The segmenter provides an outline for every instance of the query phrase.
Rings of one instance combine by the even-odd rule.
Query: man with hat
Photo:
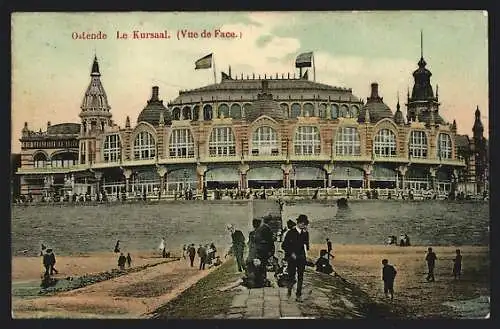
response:
[[[227,230],[231,233],[232,242],[232,246],[231,248],[233,253],[236,258],[238,270],[240,272],[242,272],[244,267],[243,255],[245,247],[245,238],[243,234],[240,230],[236,230],[232,224],[228,224],[227,226]]]
[[[287,269],[289,277],[288,290],[287,296],[290,298],[295,281],[295,276],[297,273],[297,280],[296,301],[301,301],[304,271],[305,271],[307,251],[309,250],[309,235],[307,231],[307,227],[309,223],[308,219],[306,215],[300,214],[297,220],[297,226],[287,232],[281,247],[285,252],[285,258],[288,264]]]

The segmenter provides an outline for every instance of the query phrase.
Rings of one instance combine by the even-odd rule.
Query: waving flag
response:
[[[298,55],[296,59],[296,68],[309,67],[313,66],[312,65],[312,60],[313,52],[306,52],[308,53],[303,53]]]
[[[212,67],[212,59],[213,55],[212,53],[208,55],[207,55],[200,59],[195,62],[195,70],[198,69],[208,69]]]

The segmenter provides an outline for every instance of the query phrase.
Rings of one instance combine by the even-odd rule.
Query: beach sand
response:
[[[438,258],[436,262],[435,275],[436,282],[426,282],[427,268],[425,260],[427,246],[412,246],[408,247],[373,245],[337,245],[333,242],[333,253],[335,257],[332,263],[336,272],[347,280],[355,283],[373,298],[379,300],[387,301],[383,293],[383,283],[381,279],[382,259],[387,258],[396,268],[398,272],[395,282],[395,299],[390,303],[403,306],[417,317],[434,318],[457,318],[461,315],[442,303],[454,301],[474,299],[483,296],[490,296],[490,261],[489,248],[485,246],[438,246],[433,248]],[[457,248],[461,249],[463,258],[462,267],[462,277],[460,281],[454,281],[452,274],[453,259]],[[326,249],[326,245],[312,245],[309,256],[316,261],[320,249]],[[483,310],[478,310],[478,317],[482,314]]]

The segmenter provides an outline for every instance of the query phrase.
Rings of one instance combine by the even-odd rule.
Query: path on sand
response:
[[[171,300],[212,271],[212,270],[199,271],[197,267],[190,267],[188,261],[182,260],[163,264],[140,271],[98,283],[82,288],[58,294],[54,296],[15,301],[13,305],[13,313],[15,317],[60,317],[83,318],[93,317],[130,318],[144,318],[150,312]]]

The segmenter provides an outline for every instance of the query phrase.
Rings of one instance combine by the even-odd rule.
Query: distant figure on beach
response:
[[[213,266],[218,266],[222,264],[222,262],[220,258],[220,256],[216,256],[216,257],[213,263]]]
[[[124,270],[127,259],[126,258],[123,254],[124,253],[120,253],[120,255],[118,259],[118,266],[122,271]]]
[[[392,300],[394,296],[394,282],[397,272],[393,265],[389,264],[387,259],[383,259],[382,262],[383,266],[382,273],[382,279],[384,283],[384,293],[387,298],[389,292]]]
[[[327,250],[327,255],[329,260],[331,253],[333,249],[331,241],[330,242],[329,238],[326,238]]]
[[[41,245],[41,249],[40,256],[43,256],[46,250],[46,246],[42,243]]]
[[[306,215],[300,215],[297,220],[297,227],[288,231],[282,244],[282,248],[285,252],[285,259],[287,262],[287,269],[289,277],[289,281],[287,295],[289,299],[292,293],[293,285],[297,282],[296,301],[301,301],[303,279],[306,263],[306,250],[309,250],[309,235],[307,231],[307,227],[309,223],[308,219]],[[294,279],[297,272],[297,281]]]
[[[114,248],[114,253],[120,253],[120,240],[117,240],[117,241]]]
[[[316,271],[322,273],[326,274],[330,274],[333,272],[333,268],[329,261],[330,256],[327,250],[323,249],[321,250],[320,251],[320,255],[315,264],[316,266]]]
[[[460,280],[462,263],[462,257],[460,249],[456,249],[456,256],[453,260],[454,263],[453,268],[453,272],[454,278],[456,281],[456,279]]]
[[[57,274],[58,274],[58,271],[55,269],[56,259],[52,249],[47,249],[47,253],[49,258],[50,266],[50,275]]]
[[[435,281],[434,275],[435,261],[437,260],[437,256],[436,255],[431,247],[429,247],[428,250],[428,252],[426,256],[426,260],[428,267],[428,274],[426,280],[429,281]]]
[[[217,249],[216,248],[215,244],[212,242],[209,247],[209,252],[208,252],[210,261],[215,260],[216,256]]]
[[[404,245],[406,246],[410,246],[410,239],[409,237],[405,232],[404,237],[404,241],[405,241]]]
[[[44,276],[49,276],[50,274],[51,262],[49,254],[45,251],[43,255],[43,259],[42,259],[45,270]]]
[[[162,238],[161,242],[158,248],[162,253],[162,258],[166,258],[166,251],[165,240]]]
[[[131,266],[132,260],[130,253],[127,253],[126,261],[127,261],[128,268],[132,267]]]
[[[182,255],[184,259],[186,259],[187,249],[187,247],[185,243],[183,246],[183,251]]]
[[[399,240],[400,241],[399,246],[401,247],[405,246],[405,236],[402,234],[401,233]]]
[[[200,261],[199,270],[204,270],[205,268],[207,257],[207,251],[206,249],[201,243],[197,251]]]
[[[397,245],[397,240],[396,236],[392,235],[388,237],[387,242],[388,245]]]
[[[241,231],[234,228],[234,225],[230,224],[226,227],[231,234],[232,242],[232,247],[231,247],[233,255],[236,257],[238,271],[242,273],[244,266],[243,255],[245,247],[245,238],[242,232]]]
[[[196,253],[195,245],[193,244],[191,244],[187,249],[187,254],[188,252],[190,262],[190,266],[193,267],[194,265],[194,261]]]

